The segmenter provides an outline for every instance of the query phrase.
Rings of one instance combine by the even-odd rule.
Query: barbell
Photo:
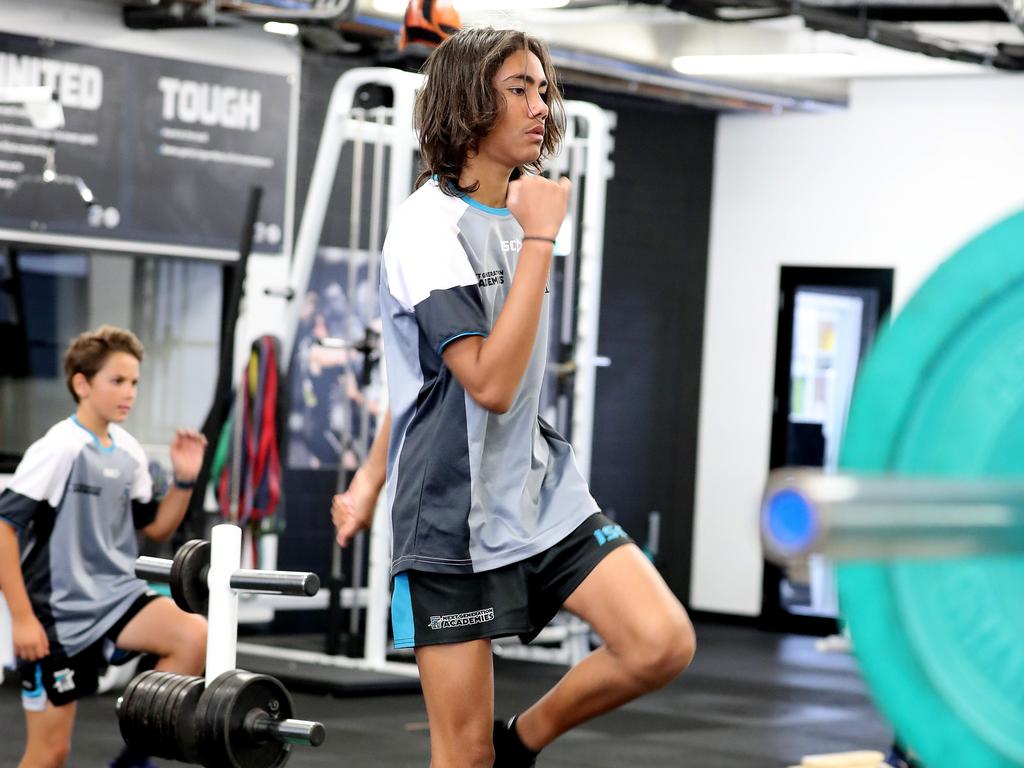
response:
[[[148,581],[169,584],[173,600],[183,611],[205,615],[208,611],[209,592],[208,579],[211,555],[211,543],[205,540],[195,539],[187,542],[178,549],[173,560],[144,556],[136,560],[135,575]],[[235,569],[230,576],[231,589],[244,592],[310,597],[316,595],[320,587],[319,577],[315,573],[248,569]]]
[[[964,246],[929,277],[875,344],[858,377],[840,456],[841,477],[773,473],[761,509],[761,532],[766,551],[782,562],[817,550],[836,558],[840,605],[863,675],[879,707],[928,768],[1007,768],[1024,765],[1024,216],[1023,212],[1005,220]]]

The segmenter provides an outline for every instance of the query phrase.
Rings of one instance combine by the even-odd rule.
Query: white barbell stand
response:
[[[237,629],[238,625],[238,595],[230,584],[232,574],[240,568],[242,531],[234,524],[220,524],[213,527],[211,534],[211,557],[207,580],[209,592],[208,631],[205,678],[207,687],[220,675],[236,668]]]

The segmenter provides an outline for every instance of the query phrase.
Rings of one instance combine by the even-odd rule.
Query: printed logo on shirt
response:
[[[492,607],[476,611],[445,616],[432,616],[430,619],[430,629],[435,630],[446,629],[484,623],[494,620],[494,609]]]
[[[66,693],[75,689],[74,677],[75,671],[69,668],[65,668],[54,672],[54,687],[57,692],[62,693]]]
[[[100,496],[102,491],[101,487],[89,485],[81,483],[76,483],[72,485],[72,493],[80,493],[95,496]]]
[[[502,248],[503,252],[517,252],[521,250],[522,246],[521,240],[516,239],[512,240],[502,240]]]
[[[117,468],[109,467],[103,469],[103,475],[108,478],[119,478],[121,475],[121,471]]]
[[[505,275],[503,269],[477,273],[478,281],[478,286],[482,288],[487,287],[504,284],[505,282]]]

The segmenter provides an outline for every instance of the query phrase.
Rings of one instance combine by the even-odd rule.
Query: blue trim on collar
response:
[[[490,207],[475,200],[469,196],[464,194],[460,194],[460,197],[470,206],[489,214],[495,215],[506,216],[512,215],[507,207],[499,208]]]
[[[111,443],[109,447],[103,445],[98,436],[79,421],[76,414],[72,414],[70,418],[74,424],[88,433],[92,438],[97,449],[102,452],[109,453],[113,452],[116,448],[116,444],[112,433],[108,432]]]
[[[510,216],[511,213],[507,207],[497,208],[488,206],[475,200],[471,197],[458,189],[454,189],[454,185],[452,185],[453,189],[458,197],[472,207],[489,214],[503,216]],[[431,176],[432,181],[437,182],[439,181],[437,174]]]

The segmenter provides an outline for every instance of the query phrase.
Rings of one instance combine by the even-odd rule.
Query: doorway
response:
[[[835,472],[857,372],[891,308],[893,269],[782,267],[780,275],[773,416],[771,438],[770,469],[786,466],[818,467]],[[765,562],[762,617],[769,626],[787,631],[827,634],[834,631],[838,608],[833,564],[825,558],[814,554],[807,562],[784,568]]]

